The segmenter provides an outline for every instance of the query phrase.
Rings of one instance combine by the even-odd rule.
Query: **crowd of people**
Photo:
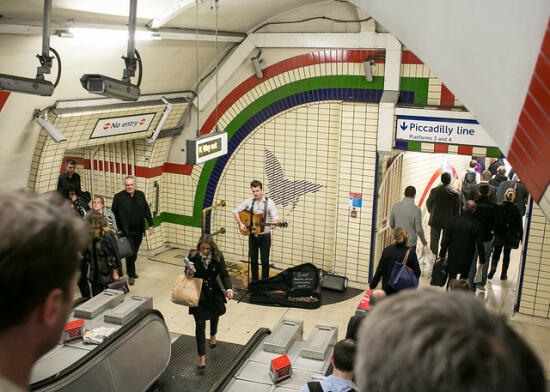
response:
[[[462,178],[457,180],[453,187],[451,174],[445,171],[440,176],[441,184],[431,189],[425,205],[429,214],[430,240],[429,249],[435,255],[446,260],[450,281],[458,277],[467,281],[471,291],[484,290],[488,279],[492,279],[497,271],[501,255],[503,255],[500,280],[507,280],[511,249],[518,248],[523,236],[523,227],[522,218],[525,214],[528,195],[526,188],[513,171],[506,175],[506,166],[502,159],[492,158],[489,168],[485,170],[485,160],[481,158],[472,158]],[[427,242],[424,233],[420,208],[414,204],[416,189],[412,186],[406,186],[403,200],[393,206],[390,217],[390,226],[394,231],[393,244],[384,249],[370,286],[375,289],[381,278],[383,290],[389,295],[399,291],[390,281],[396,263],[402,262],[407,254],[405,265],[413,271],[417,278],[421,275],[416,250],[418,239],[427,247]]]
[[[415,188],[410,186],[405,189],[405,198],[394,206],[390,223],[394,231],[394,243],[384,250],[371,284],[370,311],[352,316],[345,339],[337,343],[331,357],[332,375],[305,384],[299,391],[466,391],[489,390],[516,391],[546,391],[546,383],[542,366],[532,351],[502,318],[489,312],[476,297],[463,292],[441,292],[430,290],[411,290],[399,293],[389,282],[394,264],[399,261],[418,278],[420,271],[416,249],[417,240],[428,246],[422,227],[420,209],[414,204]],[[103,197],[94,197],[91,208],[85,209],[87,193],[82,192],[73,161],[68,160],[66,172],[60,176],[58,194],[41,194],[28,190],[0,191],[0,208],[5,224],[0,226],[0,268],[1,306],[5,310],[0,320],[0,390],[22,391],[27,389],[33,363],[57,343],[70,313],[74,288],[77,282],[83,294],[95,295],[123,275],[116,243],[118,235],[126,235],[132,242],[135,252],[126,266],[129,277],[136,279],[135,258],[145,230],[145,221],[149,222],[149,234],[153,229],[151,215],[143,193],[135,189],[135,179],[130,176],[125,179],[125,189],[114,196],[112,210],[106,209]],[[506,280],[511,249],[518,246],[523,234],[521,205],[527,198],[517,177],[502,179],[501,165],[497,164],[492,179],[483,170],[479,176],[467,175],[476,171],[479,160],[472,161],[459,190],[452,190],[450,174],[442,173],[440,185],[432,190],[428,199],[431,233],[430,248],[441,257],[448,257],[450,275],[464,278],[454,287],[472,289],[472,276],[478,264],[484,267],[484,278],[477,285],[482,286],[496,273],[501,252],[504,256],[500,279]],[[203,235],[191,252],[186,276],[203,279],[198,306],[188,309],[195,320],[199,369],[205,369],[206,321],[210,321],[209,348],[215,349],[219,317],[225,313],[227,300],[233,299],[233,291],[222,253],[209,235]],[[261,183],[252,182],[251,208],[264,206],[262,213],[278,219],[263,194]],[[250,241],[250,248],[256,247],[256,277],[258,277],[258,249],[263,253],[261,239]],[[262,279],[268,278],[268,273],[262,267]],[[383,289],[374,289],[381,279]]]
[[[60,195],[69,200],[74,213],[87,221],[91,235],[91,239],[86,248],[82,250],[81,273],[78,284],[82,297],[89,298],[98,294],[112,283],[120,279],[123,275],[120,255],[118,251],[117,239],[123,237],[127,238],[132,248],[132,254],[125,258],[129,285],[134,285],[136,280],[139,276],[136,272],[135,264],[137,256],[145,231],[145,222],[147,221],[149,235],[153,233],[153,222],[149,206],[145,198],[144,193],[136,189],[136,182],[134,176],[127,176],[124,181],[124,190],[114,195],[111,210],[106,208],[104,197],[98,196],[92,199],[90,193],[82,190],[80,175],[75,172],[76,162],[72,159],[68,159],[65,164],[65,172],[60,175],[57,186],[57,191]],[[92,200],[92,207],[88,206]]]

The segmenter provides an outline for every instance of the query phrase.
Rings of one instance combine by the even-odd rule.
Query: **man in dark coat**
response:
[[[475,185],[474,188],[475,195],[474,200],[476,203],[480,196],[479,191],[480,187],[484,184],[488,185],[489,189],[489,198],[493,203],[497,203],[497,189],[492,185],[490,185],[489,181],[491,180],[491,176],[492,176],[489,170],[484,170],[481,175],[481,181],[480,183]]]
[[[508,178],[506,175],[506,167],[504,166],[499,166],[497,170],[497,174],[488,182],[496,188],[497,188],[497,192],[500,185],[502,183],[508,180]]]
[[[476,260],[478,256],[477,249],[474,255],[474,260],[471,267],[469,279],[470,283],[470,288],[474,293],[477,287],[478,288],[483,291],[487,280],[488,270],[490,262],[490,256],[492,251],[493,231],[494,231],[496,214],[497,207],[496,203],[492,202],[489,196],[489,184],[481,184],[478,191],[479,195],[478,199],[476,202],[476,209],[473,216],[481,223],[481,234],[483,242],[483,246],[485,255],[485,262],[482,268],[482,281],[476,284],[474,281],[477,270],[477,265]]]
[[[450,186],[451,176],[448,172],[441,173],[441,185],[431,190],[427,202],[427,208],[430,215],[429,221],[430,231],[430,248],[433,253],[437,255],[440,241],[441,232],[446,226],[452,217],[459,215],[460,211],[460,197],[457,191]]]
[[[447,226],[441,245],[440,257],[445,257],[448,250],[447,258],[449,273],[449,280],[455,279],[459,273],[462,279],[467,279],[474,259],[474,255],[477,246],[480,264],[485,264],[485,255],[483,241],[481,224],[473,215],[476,209],[476,203],[470,200],[465,203],[462,214],[453,218]]]
[[[490,160],[490,164],[488,168],[489,172],[490,171],[492,176],[495,176],[497,173],[497,169],[501,166],[505,166],[504,162],[502,158],[496,159],[498,158],[491,158]]]
[[[69,191],[71,190],[75,192],[76,196],[82,197],[81,180],[79,174],[75,172],[76,164],[75,160],[69,158],[66,162],[66,169],[64,173],[60,174],[58,181],[56,190],[65,198],[69,199]]]
[[[129,284],[133,285],[137,276],[135,269],[135,262],[137,258],[137,254],[142,241],[145,230],[145,220],[147,220],[149,236],[153,234],[153,222],[149,206],[146,200],[143,192],[135,189],[135,179],[132,175],[125,178],[125,189],[114,196],[111,210],[115,215],[117,226],[127,238],[131,241],[135,255],[126,258],[126,268],[129,279]]]

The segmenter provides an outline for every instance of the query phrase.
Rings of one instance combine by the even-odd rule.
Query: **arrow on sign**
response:
[[[400,126],[400,127],[404,132],[407,128],[407,126],[404,121]]]

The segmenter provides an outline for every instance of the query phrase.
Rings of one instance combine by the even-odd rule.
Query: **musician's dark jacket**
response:
[[[226,310],[225,307],[226,300],[225,295],[216,278],[218,274],[225,289],[232,289],[232,287],[228,272],[227,272],[223,254],[219,252],[217,258],[214,254],[207,268],[203,262],[200,252],[196,251],[190,258],[190,261],[193,262],[196,270],[193,278],[202,278],[203,282],[198,307],[189,307],[189,314],[196,314],[200,319],[207,320],[224,314]]]

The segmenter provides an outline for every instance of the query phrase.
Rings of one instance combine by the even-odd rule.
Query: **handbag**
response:
[[[120,236],[120,237],[116,239],[116,243],[120,259],[127,258],[133,256],[135,253],[129,239],[128,238],[124,236]]]
[[[389,286],[398,291],[409,288],[415,288],[419,285],[418,279],[411,268],[406,265],[407,260],[410,252],[410,247],[406,253],[402,262],[401,263],[395,262],[390,277]]]
[[[126,295],[130,290],[129,289],[128,282],[127,278],[122,278],[120,279],[115,281],[107,285],[107,288],[115,290],[123,291]]]
[[[448,277],[448,271],[447,260],[444,258],[440,258],[436,260],[433,268],[432,273],[430,284],[433,286],[438,286],[442,287],[446,284]]]
[[[177,304],[192,307],[198,306],[199,301],[202,287],[203,279],[199,278],[189,278],[186,274],[182,274],[178,276],[178,277],[172,289],[171,297],[171,301]]]

